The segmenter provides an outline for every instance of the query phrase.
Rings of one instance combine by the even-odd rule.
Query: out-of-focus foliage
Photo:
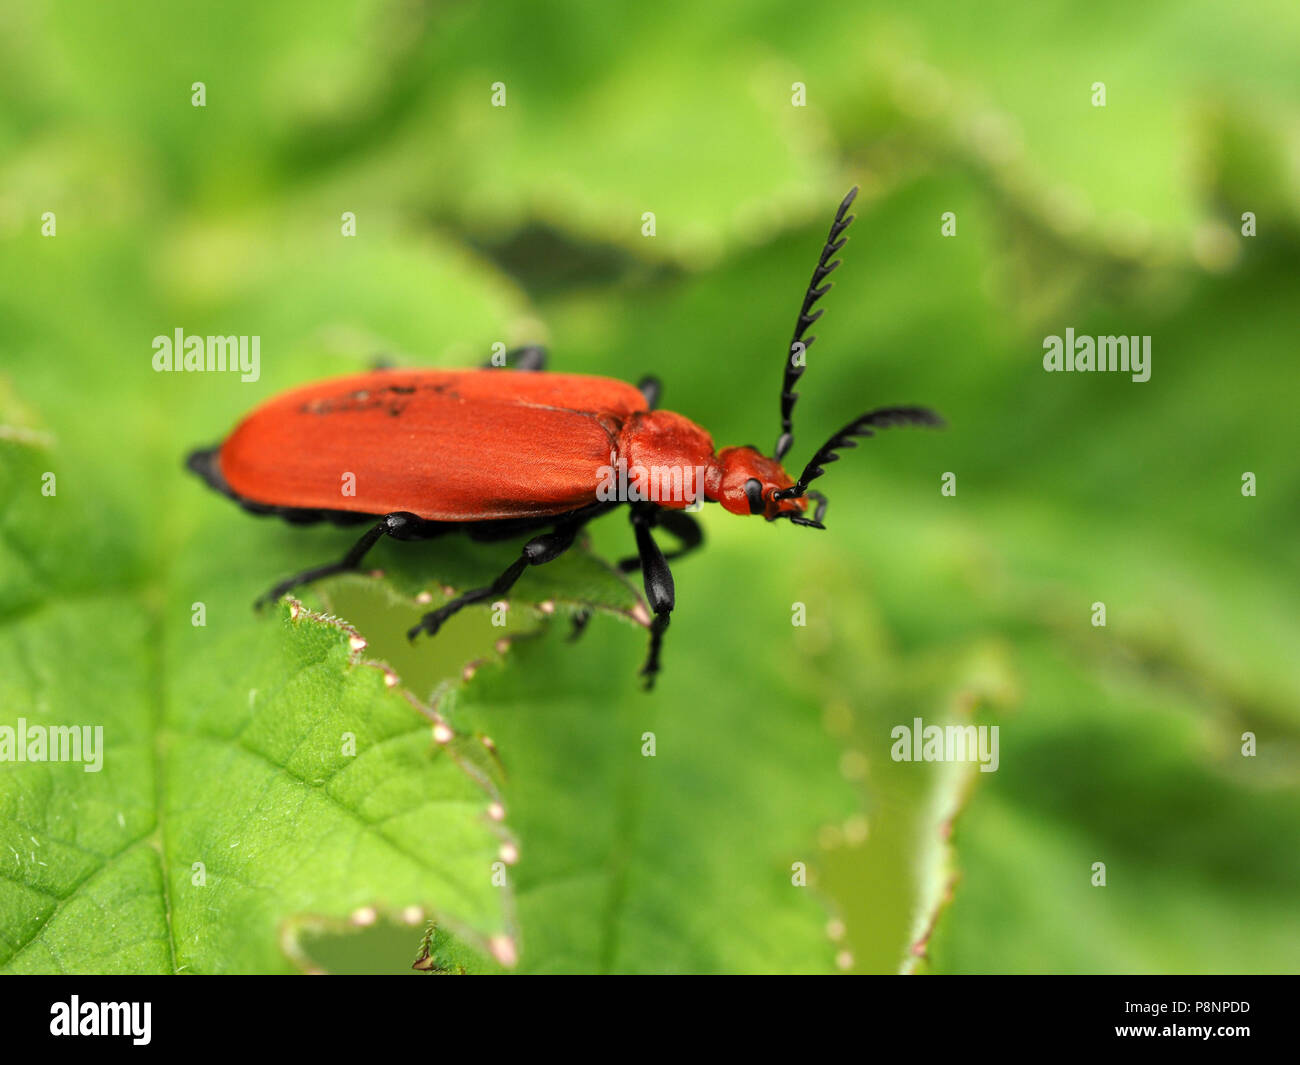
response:
[[[1300,513],[1296,271],[1300,264],[1300,14],[1287,3],[1014,4],[754,5],[710,11],[679,0],[628,13],[597,5],[365,3],[28,4],[0,11],[0,427],[0,721],[102,722],[111,736],[106,768],[0,766],[0,965],[14,969],[399,969],[416,959],[423,916],[439,918],[430,956],[445,971],[493,967],[482,947],[528,971],[1277,971],[1300,966],[1300,696],[1297,523]],[[519,584],[506,632],[472,609],[430,644],[405,645],[416,593],[479,582],[513,551],[384,544],[374,556],[385,577],[331,581],[305,600],[356,625],[367,647],[309,613],[257,619],[246,603],[277,575],[342,553],[350,534],[254,520],[202,488],[179,463],[276,390],[388,356],[406,364],[459,365],[485,360],[492,343],[548,342],[555,369],[665,380],[665,402],[732,444],[775,439],[780,357],[834,204],[856,182],[858,218],[803,381],[792,466],[851,415],[872,405],[923,401],[948,417],[943,434],[883,433],[829,470],[827,533],[706,514],[707,550],[676,565],[678,600],[658,691],[641,694],[635,593],[586,554]],[[1000,726],[998,772],[890,761],[890,729],[918,718]],[[153,373],[151,340],[175,330],[261,336],[262,379]],[[1152,336],[1152,379],[1042,372],[1042,338],[1065,332]],[[322,784],[294,764],[347,724],[392,745]],[[578,644],[542,616],[592,599],[607,608]],[[591,529],[595,557],[629,555],[630,531],[614,517]],[[405,689],[443,714],[457,739],[440,748]],[[225,866],[200,902],[187,897],[194,860]],[[391,663],[392,689],[356,656]],[[251,710],[275,682],[302,687]],[[292,847],[294,817],[320,846]]]

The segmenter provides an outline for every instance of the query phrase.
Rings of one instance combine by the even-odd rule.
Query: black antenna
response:
[[[834,435],[811,459],[796,483],[788,488],[780,489],[772,494],[775,499],[794,498],[807,494],[810,483],[825,473],[824,467],[840,459],[837,451],[857,447],[856,438],[867,438],[875,435],[875,430],[909,424],[936,427],[944,425],[943,419],[935,412],[923,407],[890,407],[877,409],[860,415]],[[819,506],[818,516],[825,511]]]
[[[831,283],[822,284],[828,275],[840,265],[840,260],[829,261],[848,239],[841,236],[856,216],[844,217],[859,191],[855,185],[841,202],[804,298],[791,342],[787,351],[780,402],[781,410],[781,432],[774,451],[774,458],[779,462],[793,445],[792,414],[798,395],[793,389],[806,368],[804,360],[796,360],[797,346],[801,345],[804,356],[815,340],[815,336],[804,337],[805,331],[823,315],[824,308],[812,311],[813,305],[833,287]]]

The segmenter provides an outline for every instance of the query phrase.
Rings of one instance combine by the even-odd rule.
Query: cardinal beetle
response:
[[[603,377],[545,373],[545,350],[525,347],[507,357],[514,369],[416,370],[386,369],[324,381],[281,394],[250,413],[221,445],[191,453],[187,465],[214,488],[254,514],[279,516],[292,523],[374,524],[340,560],[283,579],[257,602],[269,603],[296,586],[355,569],[380,537],[421,541],[459,530],[482,542],[546,529],[524,543],[520,556],[490,585],[469,590],[426,614],[408,635],[435,634],[446,620],[470,604],[502,598],[528,568],[555,560],[571,547],[584,524],[628,502],[638,555],[618,563],[625,574],[640,569],[653,617],[647,659],[641,672],[649,689],[659,669],[661,643],[676,601],[669,561],[701,546],[702,530],[687,508],[702,496],[730,511],[822,530],[827,500],[809,486],[842,451],[879,429],[905,424],[942,425],[935,412],[915,406],[877,408],[860,415],[831,436],[794,480],[781,464],[793,442],[792,415],[811,337],[805,332],[824,312],[813,308],[832,286],[826,277],[838,267],[856,187],[841,202],[800,309],[785,365],[780,398],[781,429],[771,458],[750,445],[715,450],[709,433],[681,415],[656,408],[660,383],[650,376],[636,386]],[[608,493],[600,490],[613,468],[673,471],[689,488],[695,470],[703,482],[693,492]],[[679,547],[664,554],[651,533],[658,526],[673,536]],[[355,495],[340,494],[342,473],[354,473]],[[575,617],[575,635],[590,615]]]

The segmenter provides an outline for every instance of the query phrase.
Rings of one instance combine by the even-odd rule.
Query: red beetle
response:
[[[214,487],[254,513],[276,515],[296,523],[375,523],[339,561],[304,571],[277,584],[258,603],[272,601],[297,585],[358,568],[365,554],[382,536],[415,541],[462,530],[475,540],[503,539],[547,528],[524,544],[520,557],[490,585],[470,590],[425,615],[409,634],[432,633],[467,604],[502,598],[528,567],[552,561],[569,548],[585,523],[627,502],[639,554],[618,564],[623,573],[640,569],[654,618],[644,675],[649,689],[659,669],[661,641],[676,599],[668,561],[701,545],[702,531],[687,509],[701,496],[735,514],[756,514],[822,530],[826,499],[808,488],[840,451],[881,428],[903,424],[940,425],[939,416],[922,407],[894,407],[872,410],[852,420],[816,452],[797,481],[780,464],[792,443],[793,388],[805,369],[806,329],[824,313],[812,307],[832,286],[824,280],[840,263],[831,257],[843,246],[856,187],[842,200],[802,304],[785,366],[781,398],[781,430],[772,458],[747,445],[716,451],[708,432],[677,413],[655,409],[660,385],[648,377],[636,387],[604,377],[542,373],[546,353],[536,346],[512,353],[513,370],[379,370],[316,383],[284,393],[253,411],[220,446],[191,453],[187,465]],[[675,537],[680,547],[665,555],[651,534],[659,526]],[[340,491],[346,474],[352,474],[354,495]],[[818,504],[813,517],[804,516],[810,498]],[[574,627],[579,632],[589,615],[579,614]]]

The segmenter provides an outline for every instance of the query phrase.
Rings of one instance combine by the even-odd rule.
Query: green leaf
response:
[[[709,558],[691,556],[674,566],[680,607],[665,638],[663,671],[652,697],[639,692],[633,678],[645,646],[624,627],[594,620],[582,642],[567,646],[557,632],[514,648],[515,669],[483,669],[458,695],[447,711],[456,728],[489,733],[502,757],[512,821],[520,836],[520,863],[509,873],[517,888],[522,935],[521,966],[529,972],[825,972],[834,969],[836,949],[826,930],[835,909],[820,878],[824,863],[815,838],[824,821],[843,822],[855,809],[853,790],[839,772],[837,743],[821,729],[817,702],[797,675],[798,657],[791,643],[789,598],[765,584],[751,586],[742,575],[757,572],[770,541],[761,527],[746,547],[721,518],[708,526],[722,537]]]
[[[167,588],[92,585],[72,591],[47,559],[99,551],[72,517],[95,498],[89,488],[42,497],[40,472],[59,468],[59,454],[10,439],[1,443],[5,589],[28,590],[24,598],[5,596],[7,637],[0,652],[0,720],[11,729],[85,724],[102,730],[102,768],[92,772],[75,763],[6,762],[0,778],[0,841],[4,868],[0,888],[0,965],[7,971],[281,971],[289,967],[278,940],[285,923],[304,913],[340,919],[374,906],[435,918],[470,943],[508,958],[515,933],[509,892],[491,884],[491,866],[514,841],[499,817],[500,796],[478,764],[477,741],[453,734],[440,714],[392,685],[388,671],[367,661],[356,629],[291,603],[261,624],[252,624],[246,598],[213,580],[225,563],[201,560]],[[202,603],[205,625],[191,625],[192,603]],[[43,538],[39,553],[27,542],[37,528]]]

